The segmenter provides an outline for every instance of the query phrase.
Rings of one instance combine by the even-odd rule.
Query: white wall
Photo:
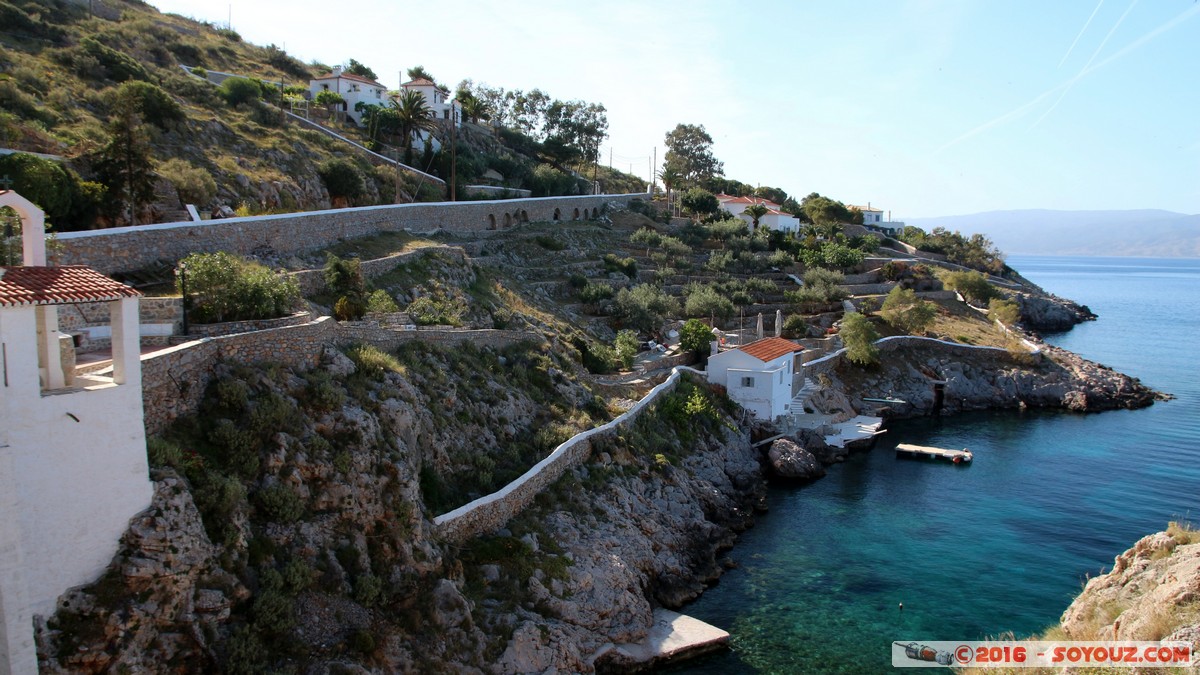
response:
[[[710,357],[707,370],[709,382],[725,386],[728,396],[761,419],[771,420],[789,412],[792,395],[792,364],[795,356],[788,353],[766,364],[740,350],[730,350]],[[744,386],[742,378],[753,378],[753,386]]]
[[[32,636],[31,614],[50,615],[59,596],[69,588],[94,581],[109,564],[132,517],[149,506],[153,489],[148,474],[139,371],[125,373],[126,385],[98,378],[79,377],[74,388],[42,391],[38,378],[35,311],[33,307],[0,308],[0,338],[5,359],[4,380],[0,381],[0,427],[4,427],[7,447],[0,447],[0,488],[5,494],[4,524],[0,531],[0,591],[6,633],[0,646]],[[130,300],[113,316],[119,323],[113,337],[120,340],[127,331],[136,345],[136,301]]]

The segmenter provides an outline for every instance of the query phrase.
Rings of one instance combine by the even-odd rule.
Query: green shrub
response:
[[[406,310],[414,322],[419,325],[442,325],[459,326],[468,309],[463,299],[455,297],[451,298],[438,298],[431,295],[424,295],[411,302]]]
[[[195,321],[202,323],[276,318],[287,315],[299,301],[299,290],[295,281],[287,275],[277,275],[266,267],[225,252],[192,254],[181,260],[181,267],[185,268],[189,294],[190,312]],[[182,279],[177,275],[177,284]]]
[[[256,504],[269,521],[285,524],[296,522],[304,513],[305,507],[303,502],[294,490],[284,485],[277,484],[260,490],[256,496]]]
[[[734,313],[734,302],[710,286],[702,286],[694,284],[688,287],[684,311],[685,315],[691,317],[712,317],[721,322],[728,320]],[[744,294],[746,302],[738,304],[750,304],[748,294]]]
[[[617,294],[615,302],[615,314],[631,328],[649,333],[658,330],[667,316],[677,314],[678,310],[678,303],[660,288],[650,284],[642,284],[630,289],[623,289]]]
[[[294,593],[299,593],[308,590],[311,586],[315,578],[315,571],[301,558],[292,558],[284,567],[282,572],[283,582],[290,591]]]
[[[219,87],[220,94],[230,106],[235,107],[245,104],[252,104],[260,100],[262,91],[258,81],[250,78],[240,77],[231,77],[224,80]]]
[[[352,205],[358,202],[366,193],[366,184],[362,173],[352,161],[342,158],[332,158],[321,163],[318,167],[318,174],[321,178],[332,199],[344,199]]]
[[[1000,297],[999,291],[991,284],[983,274],[977,271],[940,271],[939,276],[946,287],[957,291],[973,304],[980,305],[985,305],[993,298]]]
[[[1006,326],[1012,326],[1017,324],[1020,319],[1020,313],[1018,304],[1016,302],[999,298],[991,298],[988,307],[989,311],[987,316],[994,321],[998,321]]]
[[[784,322],[782,328],[782,336],[786,338],[794,339],[806,337],[808,334],[808,329],[809,325],[803,316],[793,314],[788,316]]]
[[[566,248],[566,244],[560,240],[552,236],[546,235],[539,235],[535,237],[535,242],[544,249],[552,251],[561,251]]]
[[[868,318],[858,312],[847,314],[843,320],[840,333],[847,352],[846,356],[850,361],[859,365],[869,365],[877,362],[879,355],[878,349],[874,343],[879,339],[879,335]]]
[[[598,284],[585,281],[585,285],[580,289],[578,294],[580,301],[586,304],[595,304],[611,298],[615,295],[612,286],[605,284]]]
[[[881,307],[880,316],[891,325],[910,334],[922,334],[935,319],[937,315],[936,306],[932,303],[921,300],[917,297],[914,291],[897,286],[892,289],[886,297]]]
[[[603,262],[607,272],[618,272],[623,274],[630,279],[636,279],[637,273],[637,260],[631,257],[621,258],[611,253],[603,255]]]
[[[365,313],[367,309],[366,305],[362,302],[361,297],[342,296],[337,299],[334,305],[333,310],[335,319],[339,321],[353,321],[361,319]]]
[[[356,365],[359,372],[374,379],[382,379],[387,372],[405,373],[405,368],[396,357],[376,347],[369,345],[361,345],[347,350],[346,354]]]
[[[629,369],[632,365],[634,359],[639,350],[640,344],[636,333],[631,330],[622,330],[618,332],[614,345],[615,358],[621,365],[625,369]]]
[[[379,289],[371,293],[367,299],[367,312],[372,313],[394,313],[400,311],[399,307],[393,298],[385,290]]]
[[[165,130],[173,128],[187,119],[183,109],[173,97],[157,85],[143,81],[128,81],[121,84],[115,92],[115,97],[131,102],[142,116],[145,121]]]
[[[209,204],[215,199],[217,192],[216,182],[210,173],[193,165],[186,160],[177,157],[169,159],[158,167],[159,174],[171,182],[174,186],[182,202],[198,205],[202,207]]]
[[[681,328],[680,335],[680,345],[683,350],[692,352],[698,355],[707,355],[710,351],[714,336],[709,326],[696,319],[688,319]]]
[[[95,78],[105,78],[118,83],[133,79],[142,80],[150,79],[148,73],[138,60],[129,55],[106,46],[91,37],[85,37],[80,42],[73,60],[77,71],[82,77]]]

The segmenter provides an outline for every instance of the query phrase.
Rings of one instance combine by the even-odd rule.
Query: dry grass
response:
[[[935,301],[939,308],[938,315],[928,332],[943,338],[966,344],[991,346],[1008,348],[1010,338],[993,324],[986,316],[956,301]]]

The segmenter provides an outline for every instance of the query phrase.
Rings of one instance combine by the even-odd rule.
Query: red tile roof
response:
[[[778,209],[781,205],[775,203],[767,199],[754,197],[732,197],[722,200],[718,199],[723,203],[748,204],[760,204],[772,208]]]
[[[802,351],[803,347],[791,341],[777,337],[768,337],[738,348],[743,352],[765,363],[784,355]]]
[[[383,89],[387,89],[384,85],[368,78],[349,73],[344,72],[337,76],[330,74],[314,78],[312,79],[315,81],[337,79],[339,78],[363,83]]]
[[[426,78],[417,78],[405,83],[401,85],[402,87],[417,86],[436,86],[436,83]]]
[[[118,300],[125,297],[138,297],[141,293],[86,266],[39,267],[10,267],[0,268],[0,306],[46,305],[109,301]]]

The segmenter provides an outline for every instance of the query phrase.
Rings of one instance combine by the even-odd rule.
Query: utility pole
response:
[[[613,149],[611,145],[610,147],[610,154],[608,166],[611,170],[612,168],[613,156]]]

